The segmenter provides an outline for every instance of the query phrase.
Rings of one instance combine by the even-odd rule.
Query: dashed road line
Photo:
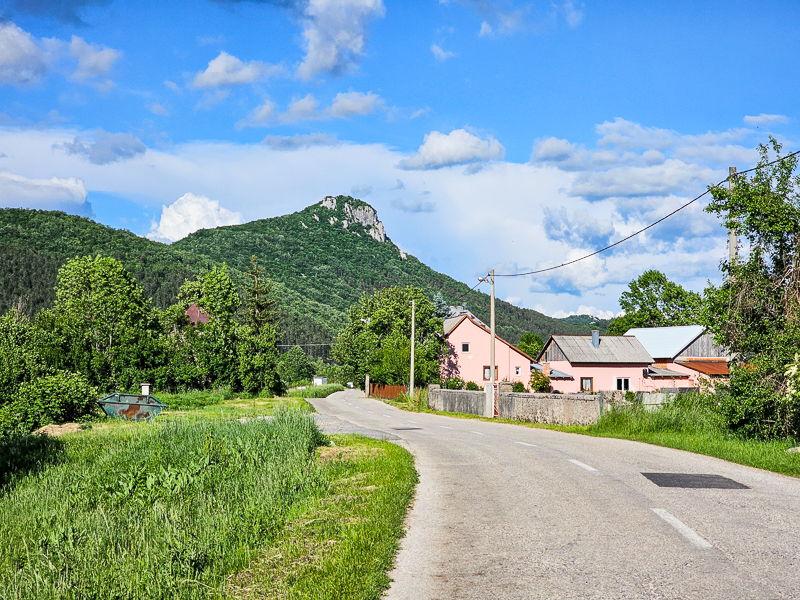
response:
[[[663,509],[653,508],[651,510],[673,527],[694,545],[700,548],[713,548],[712,544],[700,536],[690,528],[667,511]]]
[[[411,420],[407,420],[408,422],[418,424],[418,422],[416,421]]]
[[[438,427],[446,429],[453,429],[452,427],[444,426],[441,425],[439,426]]]
[[[517,441],[516,444],[518,444],[530,447],[538,447],[537,445],[524,442]]]
[[[598,472],[598,470],[590,466],[575,459],[569,459],[569,463],[570,462],[580,467],[592,472]]]
[[[470,432],[478,435],[487,435],[485,434],[480,432],[474,431],[472,431]]]

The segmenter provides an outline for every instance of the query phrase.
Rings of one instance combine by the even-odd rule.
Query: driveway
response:
[[[405,446],[415,455],[420,481],[387,597],[391,599],[634,599],[751,599],[800,598],[800,480],[685,452],[623,440],[583,436],[521,426],[406,412],[363,396],[363,392],[350,390],[310,401],[320,413],[348,426],[365,428]]]

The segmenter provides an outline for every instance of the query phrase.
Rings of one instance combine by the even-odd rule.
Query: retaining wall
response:
[[[444,412],[450,412],[479,415],[483,415],[485,411],[486,401],[486,394],[482,391],[474,391],[442,389],[437,385],[430,385],[428,388],[428,407],[433,410]]]

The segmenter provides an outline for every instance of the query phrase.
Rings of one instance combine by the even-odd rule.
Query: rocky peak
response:
[[[320,207],[337,212],[338,216],[332,215],[327,219],[332,226],[339,221],[345,230],[353,223],[360,223],[368,235],[379,242],[386,242],[387,238],[384,226],[378,218],[375,209],[366,203],[344,196],[335,197],[327,196],[319,203]],[[315,212],[314,218],[318,220]]]

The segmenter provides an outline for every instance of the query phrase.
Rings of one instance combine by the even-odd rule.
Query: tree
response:
[[[155,366],[164,360],[157,340],[159,327],[149,301],[145,299],[141,288],[118,260],[98,255],[73,259],[59,269],[55,308],[51,311],[43,311],[37,317],[37,326],[45,330],[44,338],[45,355],[54,367],[84,374],[90,383],[104,391],[130,388],[151,373]]]
[[[698,293],[686,290],[678,284],[671,281],[662,272],[655,270],[648,270],[639,277],[629,283],[629,289],[621,294],[619,303],[625,314],[612,320],[606,333],[610,335],[623,335],[628,329],[638,327],[657,327],[699,324],[702,307],[702,297]]]
[[[289,385],[295,384],[298,382],[311,379],[315,374],[316,366],[299,346],[294,346],[287,352],[280,356],[278,363],[278,370],[282,379]]]
[[[535,359],[541,350],[542,350],[543,344],[542,338],[538,334],[526,333],[521,336],[520,342],[517,346],[518,349]]]
[[[436,315],[434,305],[418,287],[387,287],[370,295],[364,294],[359,302],[350,308],[348,323],[338,337],[332,351],[333,358],[342,365],[350,368],[356,382],[362,386],[367,372],[373,382],[398,385],[408,384],[410,363],[411,299],[416,302],[415,382],[422,385],[439,380],[439,358],[446,346],[441,336],[443,325],[442,318]]]
[[[278,302],[273,289],[273,284],[262,268],[258,264],[257,258],[254,254],[251,258],[251,267],[247,274],[249,285],[244,289],[245,303],[245,309],[243,317],[243,323],[251,328],[256,334],[260,333],[263,327],[270,326],[277,328],[278,315]]]
[[[445,299],[443,295],[439,290],[433,295],[433,301],[435,313],[437,317],[444,319],[448,317],[450,313],[450,308],[449,304]]]
[[[718,287],[711,285],[706,291],[705,323],[718,343],[733,353],[730,384],[722,401],[722,410],[732,428],[745,434],[763,437],[797,435],[800,430],[800,398],[789,392],[791,367],[800,348],[800,196],[798,192],[797,157],[792,157],[770,164],[770,150],[781,159],[781,145],[771,137],[770,146],[760,145],[760,160],[752,176],[734,176],[732,189],[711,186],[712,200],[706,210],[721,217],[724,226],[746,240],[750,250],[732,262],[722,261],[723,283]]]

